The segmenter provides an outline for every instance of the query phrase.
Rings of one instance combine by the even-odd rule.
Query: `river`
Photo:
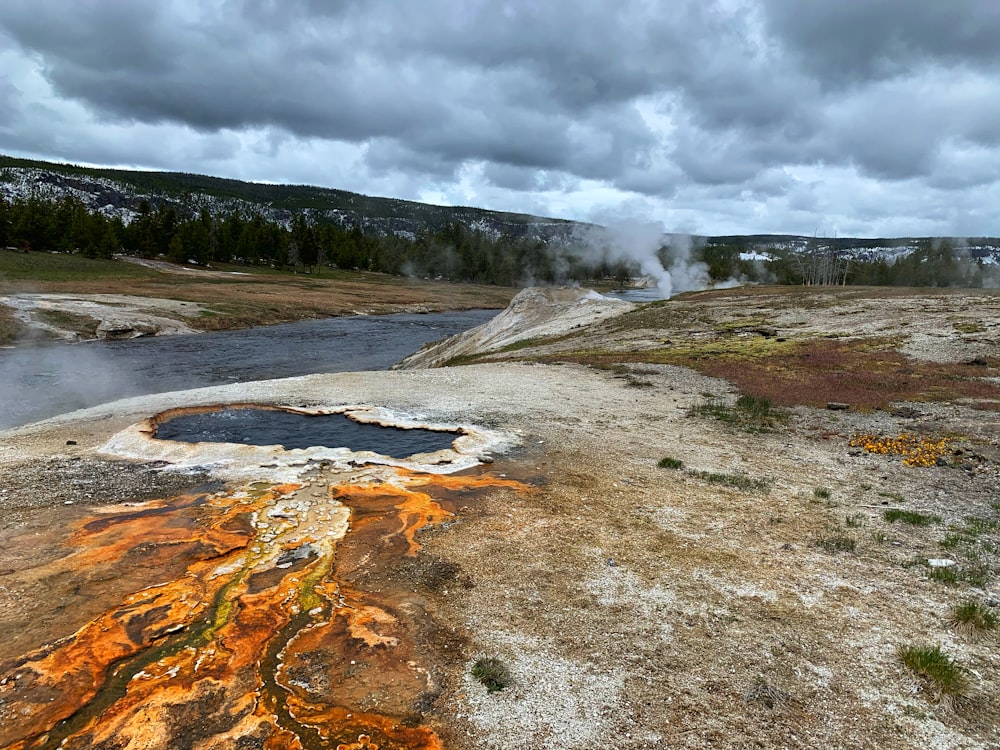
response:
[[[481,324],[495,315],[497,310],[476,310],[440,313],[344,317],[306,321],[242,330],[223,331],[184,336],[153,337],[119,341],[46,344],[0,350],[0,429],[26,424],[56,415],[126,397],[244,381],[289,377],[318,373],[386,369],[427,343]]]

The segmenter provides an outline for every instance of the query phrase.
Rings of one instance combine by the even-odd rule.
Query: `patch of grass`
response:
[[[821,537],[816,540],[816,546],[827,552],[833,553],[844,552],[855,552],[857,547],[857,540],[852,536],[844,534],[835,534]]]
[[[956,532],[948,532],[940,542],[941,547],[952,552],[973,541],[963,534]]]
[[[987,518],[970,516],[965,518],[963,523],[950,525],[947,532],[940,542],[941,547],[956,555],[964,558],[960,579],[975,587],[985,587],[996,574],[1000,565],[1000,517]]]
[[[702,471],[692,471],[688,473],[711,484],[726,486],[745,491],[767,492],[770,488],[770,481],[752,478],[744,474],[731,474]]]
[[[985,589],[992,577],[993,571],[987,566],[983,564],[972,564],[962,568],[961,575],[962,579],[971,586],[982,589]]]
[[[472,676],[485,686],[489,693],[498,692],[511,684],[512,679],[508,669],[497,657],[485,657],[477,660],[473,665],[471,671]]]
[[[965,529],[967,534],[977,537],[986,534],[991,534],[1000,531],[1000,519],[991,519],[979,517],[967,517],[965,520]]]
[[[156,271],[136,264],[117,260],[89,259],[82,256],[63,253],[38,252],[22,253],[0,249],[0,279],[11,282],[51,282],[72,281],[76,282],[115,279],[150,279],[160,276]]]
[[[883,491],[879,491],[876,495],[898,502],[904,502],[904,498],[901,494],[893,492]]]
[[[957,629],[972,634],[988,633],[997,629],[999,618],[988,606],[976,600],[967,600],[953,607],[949,620]]]
[[[857,513],[846,517],[845,521],[847,528],[860,528],[864,526],[865,518],[864,514]]]
[[[751,433],[769,432],[787,420],[787,415],[775,409],[769,399],[754,395],[742,394],[733,405],[714,399],[695,406],[691,410],[691,415],[712,417]]]
[[[898,647],[897,654],[904,666],[920,678],[936,700],[948,702],[959,701],[967,696],[969,688],[969,682],[964,669],[939,646],[915,645],[906,645]]]
[[[544,336],[542,337],[530,337],[513,342],[498,349],[490,353],[503,353],[517,351],[548,343],[552,343],[560,340],[566,336]]]
[[[675,470],[683,468],[683,461],[672,457],[664,457],[656,464],[660,468]]]
[[[941,523],[941,518],[936,515],[920,513],[920,512],[902,509],[889,509],[883,512],[884,519],[890,523],[894,523],[898,521],[912,525],[925,527]]]
[[[829,488],[823,487],[816,487],[813,491],[813,495],[815,499],[820,500],[829,500],[831,497],[831,492]]]
[[[951,585],[957,585],[962,579],[961,573],[957,566],[953,566],[932,567],[928,575],[928,579]]]

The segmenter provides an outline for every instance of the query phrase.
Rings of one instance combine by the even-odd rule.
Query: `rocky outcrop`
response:
[[[460,357],[470,357],[500,350],[526,340],[559,336],[572,330],[612,316],[619,315],[636,307],[631,303],[604,296],[592,290],[579,288],[542,288],[533,287],[525,289],[514,297],[509,306],[494,318],[477,327],[426,346],[397,365],[393,369],[420,369],[444,366]]]
[[[75,340],[95,338],[113,340],[128,339],[143,336],[187,334],[198,333],[186,321],[199,315],[204,308],[198,304],[166,299],[146,298],[123,295],[17,294],[8,296],[0,296],[0,304],[10,307],[21,324],[29,330],[57,339]]]

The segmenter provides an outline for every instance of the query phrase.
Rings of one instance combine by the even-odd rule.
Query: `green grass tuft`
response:
[[[930,580],[951,585],[956,585],[960,582],[962,578],[957,566],[947,566],[943,567],[932,567],[928,576]]]
[[[898,521],[917,526],[928,526],[941,523],[941,518],[935,515],[919,513],[915,511],[900,509],[889,509],[884,511],[883,516],[887,522],[892,523]]]
[[[770,482],[762,479],[755,479],[743,474],[730,474],[701,471],[692,471],[688,474],[710,483],[730,487],[744,491],[768,492],[770,488]]]
[[[713,399],[693,407],[689,413],[693,415],[711,417],[732,425],[750,433],[771,432],[781,423],[787,421],[787,414],[774,408],[770,399],[745,394],[738,397],[734,405],[729,405],[719,400]]]
[[[683,468],[683,461],[670,457],[662,457],[657,465],[660,468],[676,470]]]
[[[864,526],[865,520],[865,515],[858,513],[847,516],[845,520],[846,526],[849,528],[860,528]]]
[[[968,694],[969,682],[965,672],[952,657],[943,652],[940,646],[925,646],[907,645],[898,648],[897,653],[900,659],[907,668],[922,679],[937,700],[954,701],[960,700]]]
[[[958,629],[970,633],[986,633],[996,630],[1000,618],[987,606],[977,600],[968,600],[953,607],[950,619],[951,623]]]
[[[855,552],[857,545],[857,541],[853,536],[840,534],[821,537],[816,541],[816,545],[825,551],[832,553],[843,552]]]
[[[492,657],[477,659],[471,670],[472,676],[485,686],[489,694],[502,690],[511,684],[512,678],[507,668],[498,658]]]

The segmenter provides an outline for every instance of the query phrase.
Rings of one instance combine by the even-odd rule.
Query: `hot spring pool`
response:
[[[177,416],[158,424],[155,435],[156,439],[186,442],[220,442],[262,446],[280,445],[287,450],[317,447],[346,448],[352,451],[369,451],[396,458],[404,458],[414,454],[449,449],[460,433],[417,428],[407,429],[358,422],[343,414],[311,415],[269,408],[239,407]]]

